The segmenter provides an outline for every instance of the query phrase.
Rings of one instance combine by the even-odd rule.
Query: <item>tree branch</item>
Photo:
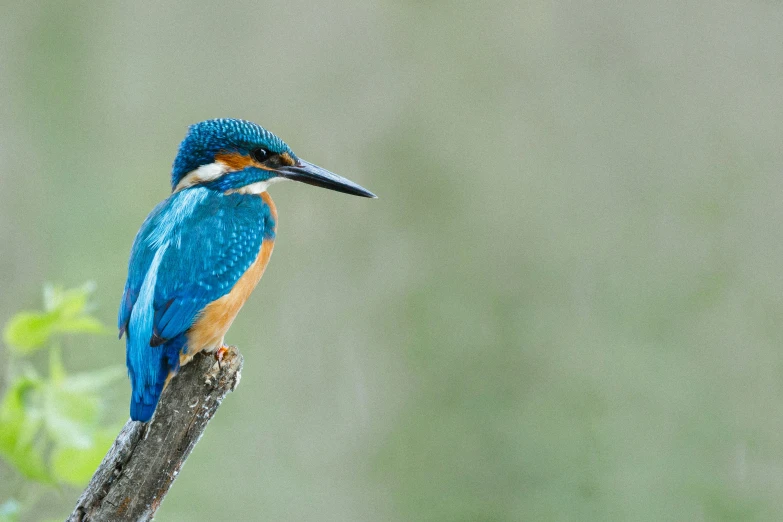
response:
[[[191,362],[183,367],[164,390],[152,421],[147,424],[128,420],[80,498],[67,522],[151,520],[182,466],[226,395],[235,389],[240,380],[243,357],[233,346],[225,355],[219,368],[211,354],[197,354]]]

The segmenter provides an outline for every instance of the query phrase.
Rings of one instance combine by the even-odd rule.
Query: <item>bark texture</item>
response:
[[[127,422],[81,496],[67,522],[130,521],[142,521],[151,520],[182,466],[226,395],[235,389],[240,380],[243,361],[241,354],[232,346],[225,355],[219,366],[211,354],[197,354],[191,362],[184,366],[163,392],[155,414],[150,423]]]

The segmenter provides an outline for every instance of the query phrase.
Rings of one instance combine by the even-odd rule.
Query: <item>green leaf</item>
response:
[[[23,354],[32,353],[46,344],[49,339],[58,320],[57,316],[53,314],[44,314],[33,312],[20,312],[13,317],[6,326],[4,332],[3,337],[6,344],[15,352],[19,354]]]
[[[92,372],[86,372],[71,376],[66,376],[59,358],[59,350],[53,347],[50,359],[52,380],[44,385],[44,411],[43,416],[47,431],[52,440],[58,445],[80,449],[88,449],[91,440],[98,427],[102,404],[100,391],[108,385],[125,377],[126,371],[124,367],[115,366]]]
[[[70,333],[83,333],[104,334],[113,333],[99,321],[99,320],[91,316],[80,316],[82,317],[68,318],[61,318],[56,325],[57,332]]]
[[[10,346],[14,352],[22,355],[31,353],[39,349],[48,343],[54,333],[73,333],[106,334],[111,331],[98,320],[88,314],[88,301],[91,294],[94,290],[94,285],[89,283],[78,288],[66,290],[47,284],[44,289],[44,301],[46,313],[25,311],[19,313],[10,320],[5,329],[3,335],[5,343]]]
[[[124,366],[113,366],[96,371],[80,373],[68,377],[64,385],[70,392],[97,392],[109,385],[126,378],[127,370]]]
[[[101,389],[125,376],[126,369],[116,366],[93,372],[88,372],[66,377],[60,365],[57,349],[52,349],[51,365],[53,378],[45,387],[44,421],[50,438],[59,446],[83,450],[89,449],[98,427],[102,403],[100,393]]]
[[[20,514],[21,510],[21,506],[17,501],[13,499],[9,499],[4,503],[0,506],[0,522],[14,522],[18,521]]]
[[[89,283],[78,288],[66,290],[48,284],[44,289],[44,312],[23,311],[10,320],[3,332],[3,338],[14,353],[26,355],[48,344],[51,348],[49,354],[49,379],[43,380],[33,373],[19,377],[14,381],[0,404],[0,456],[27,478],[48,484],[58,481],[75,485],[83,485],[90,477],[114,438],[113,433],[100,430],[99,424],[102,401],[100,390],[125,376],[125,368],[115,367],[68,376],[62,361],[60,348],[56,340],[56,334],[102,334],[110,332],[99,320],[90,315],[89,299],[95,287]]]
[[[96,434],[90,446],[85,449],[80,449],[60,446],[56,447],[51,456],[51,465],[52,473],[58,481],[75,486],[85,486],[90,479],[115,439],[114,431],[103,430]]]
[[[40,442],[36,440],[36,435],[40,429],[42,418],[37,414],[35,406],[27,407],[40,399],[41,380],[23,376],[13,383],[6,394],[0,407],[0,456],[19,471],[25,477],[45,483],[52,482],[43,459],[43,453]]]
[[[6,426],[20,424],[20,433],[27,433],[29,434],[21,438],[21,442],[26,444],[31,441],[34,436],[36,430],[30,430],[29,428],[21,429],[21,425],[29,420],[29,406],[35,402],[35,395],[40,389],[42,381],[36,377],[24,376],[16,379],[11,385],[0,406],[0,426]]]
[[[59,344],[55,343],[50,347],[49,356],[49,377],[53,384],[57,384],[62,383],[66,377],[66,371],[62,361],[61,350]]]
[[[100,407],[100,400],[97,394],[86,392],[77,392],[69,390],[65,384],[49,383],[46,387],[45,395],[44,420],[47,432],[52,440],[58,445],[82,449],[88,449],[91,445],[92,438],[98,426]]]
[[[59,333],[82,333],[105,334],[111,332],[99,320],[89,315],[89,299],[95,288],[94,283],[87,283],[81,287],[65,290],[49,286],[45,291],[45,301],[47,311],[58,316],[53,329]]]
[[[44,303],[46,311],[51,312],[57,312],[64,317],[74,317],[86,313],[89,298],[95,289],[94,283],[89,282],[79,287],[67,290],[51,285],[46,285],[44,289]]]

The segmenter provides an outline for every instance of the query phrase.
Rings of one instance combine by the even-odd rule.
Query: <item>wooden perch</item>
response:
[[[235,389],[240,380],[243,357],[233,346],[225,355],[219,368],[212,354],[198,354],[171,381],[163,393],[152,421],[147,424],[131,421],[127,422],[98,468],[67,522],[132,521],[151,520],[187,458],[226,395]]]

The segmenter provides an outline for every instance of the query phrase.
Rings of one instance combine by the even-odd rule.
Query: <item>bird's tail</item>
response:
[[[155,410],[164,386],[168,373],[165,362],[162,357],[160,360],[152,362],[158,366],[158,371],[154,372],[151,380],[149,374],[145,375],[143,371],[138,375],[132,364],[128,365],[132,389],[130,408],[130,413],[131,419],[135,421],[148,422],[151,418]],[[149,349],[160,353],[162,350],[150,348]]]
[[[162,386],[158,387],[156,386],[148,389],[138,397],[134,395],[131,400],[130,407],[130,414],[132,421],[148,422],[151,418],[157,406],[162,390]]]
[[[186,336],[182,335],[160,346],[152,347],[146,346],[146,356],[143,366],[139,367],[138,361],[127,360],[132,389],[130,408],[130,414],[132,421],[149,422],[155,411],[169,374],[179,369],[179,352],[185,341]]]

